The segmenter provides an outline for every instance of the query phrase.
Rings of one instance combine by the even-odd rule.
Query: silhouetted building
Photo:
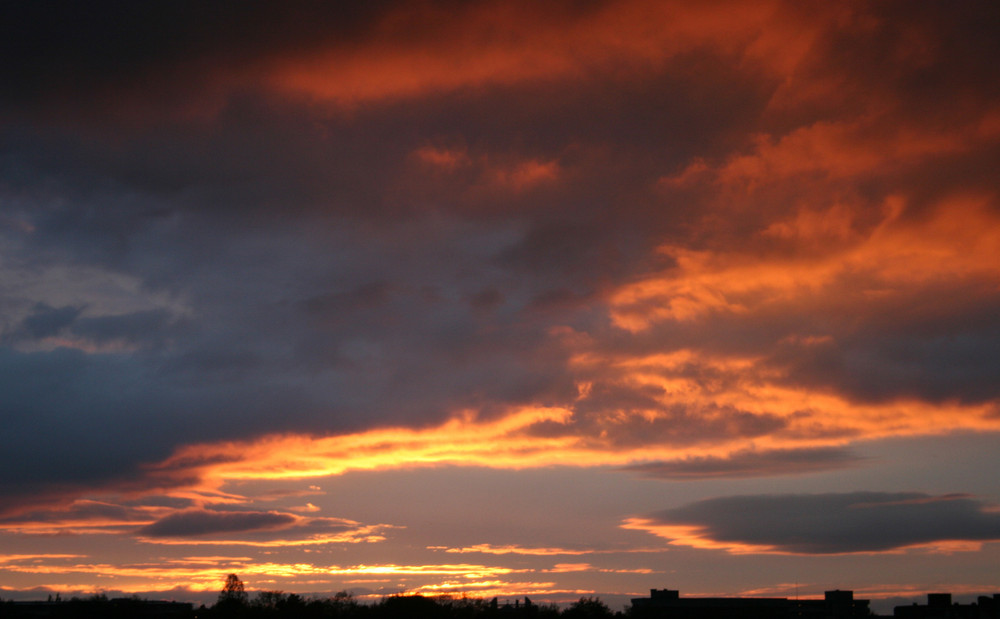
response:
[[[870,616],[869,600],[855,600],[852,591],[827,591],[823,600],[791,600],[787,598],[703,597],[682,598],[676,590],[661,590],[653,589],[649,598],[632,598],[632,616],[654,619],[731,619],[735,617],[743,619],[854,619]]]
[[[977,603],[980,612],[980,616],[984,619],[1000,619],[1000,594],[994,594],[991,596],[978,596]]]
[[[992,596],[980,596],[975,603],[965,604],[953,603],[951,593],[929,593],[927,597],[927,605],[920,605],[915,603],[907,606],[896,606],[893,613],[895,618],[902,619],[1000,619],[1000,593]]]

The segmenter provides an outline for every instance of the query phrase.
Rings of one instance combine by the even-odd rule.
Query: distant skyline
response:
[[[995,2],[683,2],[640,0],[127,3],[101,0],[83,5],[9,2],[0,34],[0,598],[30,599],[104,593],[210,601],[233,572],[254,590],[378,597],[401,592],[564,602],[598,595],[614,608],[657,587],[695,596],[821,597],[824,590],[850,589],[874,607],[940,590],[962,597],[1000,591],[1000,15]]]
[[[527,616],[579,616],[584,608],[583,616],[634,616],[639,617],[798,616],[805,615],[820,618],[884,616],[907,617],[912,619],[950,617],[970,617],[983,619],[996,616],[1000,605],[1000,594],[980,595],[967,602],[957,600],[949,593],[928,593],[922,600],[890,605],[891,600],[880,600],[882,608],[872,609],[870,600],[857,598],[851,590],[830,590],[815,598],[785,597],[707,597],[682,595],[678,590],[652,589],[648,595],[634,598],[621,609],[615,610],[599,597],[585,596],[571,602],[538,604],[526,597],[511,599],[396,594],[364,602],[342,591],[330,596],[314,596],[275,591],[261,591],[250,597],[238,575],[229,574],[219,596],[198,606],[214,614],[220,612],[227,616],[257,615],[264,611],[273,616],[327,615],[334,616],[424,616],[433,608],[432,615],[474,617],[493,615],[499,609],[504,615]],[[195,603],[143,599],[135,596],[113,597],[103,594],[62,599],[58,594],[45,600],[23,601],[3,600],[6,611],[31,615],[59,613],[58,608],[74,608],[76,613],[101,616],[110,612],[119,614],[129,608],[132,615],[191,615],[195,610]]]

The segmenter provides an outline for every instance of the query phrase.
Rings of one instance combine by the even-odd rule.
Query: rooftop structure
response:
[[[923,605],[917,604],[898,606],[894,608],[893,616],[898,619],[1000,619],[1000,594],[994,594],[990,596],[979,596],[976,603],[965,604],[953,603],[951,593],[929,593],[927,597],[927,604]]]
[[[730,619],[734,617],[746,619],[851,619],[870,616],[869,600],[855,600],[852,591],[828,590],[822,600],[792,600],[782,597],[769,598],[747,597],[680,597],[679,590],[653,589],[649,598],[632,598],[632,612],[634,616],[661,619]]]

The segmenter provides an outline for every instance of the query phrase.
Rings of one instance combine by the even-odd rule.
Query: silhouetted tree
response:
[[[287,595],[279,602],[278,607],[284,616],[295,617],[303,616],[306,606],[306,602],[302,597],[297,594],[292,593]]]
[[[288,595],[281,591],[259,591],[251,604],[254,609],[268,611],[276,611]]]
[[[236,574],[229,574],[227,578],[224,586],[213,609],[214,614],[225,617],[233,617],[246,614],[248,606],[248,596],[245,590],[244,584]]]
[[[397,618],[418,619],[434,619],[446,617],[445,609],[434,600],[420,595],[395,595],[384,599],[381,604],[377,616],[389,619]]]
[[[567,619],[611,619],[614,615],[606,604],[605,604],[598,598],[581,598],[563,612],[562,616]]]
[[[241,605],[247,605],[248,597],[243,583],[236,574],[229,574],[218,599],[218,603],[233,603]]]
[[[324,600],[321,607],[323,612],[324,617],[342,618],[355,617],[361,616],[369,607],[362,607],[354,598],[351,594],[346,591],[340,591],[331,598]]]

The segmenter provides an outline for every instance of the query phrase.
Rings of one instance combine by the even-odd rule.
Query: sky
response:
[[[249,588],[322,595],[347,589],[364,601],[399,592],[563,602],[593,595],[620,606],[652,588],[679,589],[683,595],[817,596],[836,587],[872,600],[920,599],[929,590],[969,595],[1000,591],[1000,17],[994,1],[678,2],[645,0],[281,2],[96,2],[8,2],[0,28],[0,598],[30,599],[97,593],[211,602],[231,572]]]

